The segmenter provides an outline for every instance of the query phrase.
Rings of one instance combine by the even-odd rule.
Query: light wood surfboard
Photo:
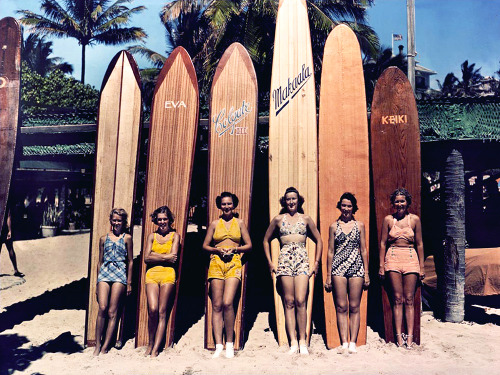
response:
[[[208,204],[208,224],[222,215],[215,203],[216,197],[225,190],[234,193],[239,199],[239,204],[235,211],[239,213],[239,217],[249,227],[254,164],[258,109],[257,105],[258,93],[258,84],[253,64],[245,48],[240,43],[233,43],[226,50],[219,63],[214,76],[211,92],[209,137]],[[235,350],[241,350],[245,344],[244,331],[244,323],[246,276],[247,266],[243,264],[240,293],[236,295],[235,299],[239,299],[235,321],[235,331],[234,344]],[[205,349],[215,349],[212,321],[212,304],[209,295],[209,283],[207,279],[205,322]]]
[[[270,98],[269,129],[269,206],[271,219],[278,214],[281,208],[279,200],[288,186],[294,186],[305,199],[304,212],[316,222],[318,211],[318,191],[317,130],[314,73],[309,25],[305,0],[285,0],[280,3],[277,17],[274,50]],[[278,342],[280,346],[288,344],[288,338],[286,334],[282,299],[276,288],[277,278],[273,274],[274,295]],[[310,278],[307,306],[307,339],[309,343],[310,337],[314,283],[314,278]],[[271,253],[273,262],[276,266],[280,249],[279,241],[275,238],[271,244]],[[307,246],[311,268],[314,264],[316,248],[314,242],[308,239]]]
[[[89,254],[89,267],[88,271],[89,291],[86,319],[85,342],[87,346],[95,346],[95,327],[98,310],[98,303],[96,297],[99,255],[99,239],[110,231],[109,216],[112,209],[116,207],[125,209],[129,216],[129,225],[133,223],[132,212],[135,189],[141,122],[141,83],[137,65],[131,54],[125,51],[121,51],[113,57],[105,74],[102,85],[98,113],[94,183],[93,215]]]
[[[390,194],[398,187],[405,187],[412,195],[412,203],[410,207],[410,212],[420,216],[421,200],[421,166],[419,125],[417,109],[414,94],[408,79],[401,70],[395,67],[389,67],[382,74],[376,84],[372,105],[371,122],[371,149],[373,180],[373,187],[377,225],[377,232],[380,237],[382,223],[385,216],[394,213],[390,201]],[[386,278],[382,292],[382,300],[384,316],[385,338],[387,342],[394,342],[395,336],[393,325],[393,317],[390,299],[390,284]],[[416,344],[420,344],[420,327],[421,293],[419,283],[414,302],[415,312],[413,340]]]
[[[158,78],[153,97],[149,135],[149,145],[146,178],[143,220],[142,248],[141,255],[136,336],[136,347],[148,345],[148,311],[144,280],[145,280],[146,265],[144,261],[144,249],[146,245],[147,236],[156,229],[150,218],[151,213],[160,206],[167,205],[175,216],[174,226],[181,238],[176,275],[177,279],[175,295],[170,302],[171,308],[167,326],[165,347],[173,346],[176,308],[181,274],[183,248],[187,226],[190,190],[198,121],[199,95],[196,73],[189,55],[183,47],[177,47],[170,55],[163,67]]]
[[[20,91],[20,64],[21,34],[18,22],[13,17],[5,17],[0,20],[0,44],[1,48],[0,53],[0,228],[2,227],[5,215],[14,161],[17,132],[18,122]]]
[[[360,47],[354,32],[347,25],[339,25],[334,28],[327,39],[324,50],[321,84],[318,139],[319,153],[319,202],[320,230],[325,248],[322,255],[322,272],[324,282],[328,274],[327,266],[329,226],[337,220],[340,214],[335,204],[343,193],[348,191],[356,196],[359,209],[355,215],[356,220],[365,223],[366,242],[368,251],[370,192],[369,167],[369,149],[368,126],[363,71]],[[326,344],[329,349],[337,347],[341,344],[337,326],[336,311],[333,299],[333,292],[328,293],[324,292],[325,323],[326,329]],[[367,291],[363,291],[360,309],[360,328],[357,340],[358,345],[366,345]]]

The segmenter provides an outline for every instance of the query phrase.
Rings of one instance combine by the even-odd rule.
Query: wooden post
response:
[[[408,52],[407,56],[408,68],[408,79],[411,85],[414,92],[415,92],[415,55],[416,57],[415,44],[415,0],[407,0],[407,29],[408,27],[407,36],[407,46]]]

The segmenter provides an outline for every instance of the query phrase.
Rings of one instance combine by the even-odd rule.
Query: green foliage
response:
[[[60,220],[60,218],[62,214],[62,210],[58,210],[53,204],[47,204],[45,208],[43,213],[42,224],[44,226],[59,226]]]
[[[54,108],[76,108],[93,112],[97,111],[99,96],[99,91],[88,85],[83,84],[71,77],[67,76],[60,70],[51,71],[45,78],[37,73],[30,70],[24,61],[22,64],[22,71],[21,108],[24,115],[31,115],[50,111]]]

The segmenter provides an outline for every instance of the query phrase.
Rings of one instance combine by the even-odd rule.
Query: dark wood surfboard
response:
[[[354,32],[347,25],[338,25],[331,32],[325,44],[322,70],[318,136],[319,156],[319,202],[320,230],[325,248],[322,255],[323,280],[326,281],[328,252],[329,226],[336,221],[340,214],[336,204],[341,195],[348,191],[356,196],[359,208],[354,217],[365,224],[366,242],[368,251],[370,192],[369,169],[369,149],[368,126],[363,71],[360,47]],[[341,345],[337,324],[336,313],[332,292],[326,293],[323,288],[324,296],[326,339],[327,348],[331,349]],[[366,345],[367,291],[363,291],[360,309],[360,327],[357,341],[358,345]]]
[[[113,207],[124,208],[129,215],[129,224],[133,222],[132,214],[135,186],[141,123],[141,84],[139,72],[136,62],[130,53],[126,51],[122,51],[115,55],[110,63],[103,80],[100,97],[97,126],[95,170],[94,179],[93,217],[89,253],[89,292],[86,319],[85,342],[87,346],[95,346],[95,327],[98,310],[98,303],[96,297],[99,255],[99,239],[110,231],[109,215]],[[122,331],[123,322],[120,322],[118,332]]]
[[[151,221],[150,214],[160,206],[167,205],[175,216],[175,228],[181,238],[176,275],[177,279],[175,295],[170,302],[171,308],[167,326],[165,347],[173,346],[176,308],[182,267],[183,248],[187,226],[191,180],[195,148],[198,120],[199,94],[196,74],[190,56],[183,47],[177,47],[170,55],[163,67],[158,78],[153,97],[149,135],[149,145],[146,178],[143,219],[142,249],[141,254],[136,335],[136,347],[148,345],[148,311],[144,280],[145,280],[146,265],[144,261],[144,249],[148,235],[154,231],[156,227]]]
[[[288,186],[295,186],[305,199],[304,212],[317,222],[318,206],[318,160],[316,105],[313,61],[306,0],[281,0],[279,6],[276,25],[270,98],[269,129],[269,206],[271,219],[278,214],[281,208],[279,200]],[[273,273],[274,298],[278,341],[280,346],[289,344],[286,332],[282,299],[277,290],[277,279]],[[314,283],[314,277],[310,277],[307,305],[307,340],[310,340]],[[278,239],[274,239],[271,244],[272,262],[277,265],[280,248]],[[310,265],[314,266],[316,246],[309,238],[306,245],[309,256]]]
[[[21,36],[20,27],[17,21],[11,17],[5,17],[0,20],[0,44],[1,48],[0,53],[0,228],[2,227],[5,215],[13,167],[17,133],[19,108],[20,90],[20,64]]]
[[[240,43],[232,43],[223,55],[219,63],[214,76],[211,92],[209,138],[208,148],[209,152],[208,181],[208,222],[215,220],[222,214],[215,204],[216,197],[223,191],[228,191],[237,195],[239,199],[239,204],[235,211],[239,213],[239,217],[249,228],[250,222],[250,213],[256,138],[258,109],[257,104],[258,84],[253,64],[245,48]],[[246,276],[247,266],[243,265],[240,293],[236,295],[235,299],[239,300],[235,320],[235,328],[234,347],[236,351],[243,348],[245,340],[244,335],[244,323]],[[209,294],[209,283],[207,279],[206,288],[205,336],[205,349],[215,349],[212,322],[212,306]]]
[[[405,187],[412,195],[412,203],[410,207],[410,212],[420,216],[421,202],[421,165],[419,124],[416,103],[412,88],[405,74],[399,69],[395,67],[389,67],[382,74],[376,84],[372,105],[371,120],[371,149],[373,180],[373,188],[378,237],[380,236],[382,223],[385,216],[393,212],[390,201],[390,194],[398,187]],[[382,299],[384,318],[385,336],[386,342],[395,342],[392,310],[390,300],[390,284],[386,278],[382,292]],[[413,340],[416,344],[420,344],[420,328],[421,292],[419,284],[415,296],[415,312]]]

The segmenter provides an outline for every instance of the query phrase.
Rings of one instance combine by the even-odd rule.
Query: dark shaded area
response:
[[[31,346],[27,348],[21,348],[24,344],[29,342],[26,337],[15,334],[0,336],[0,374],[10,374],[16,371],[23,371],[27,369],[31,363],[41,358],[47,353],[60,353],[71,354],[83,351],[83,347],[76,342],[75,337],[69,331],[61,334],[54,339],[46,342],[39,346]]]

